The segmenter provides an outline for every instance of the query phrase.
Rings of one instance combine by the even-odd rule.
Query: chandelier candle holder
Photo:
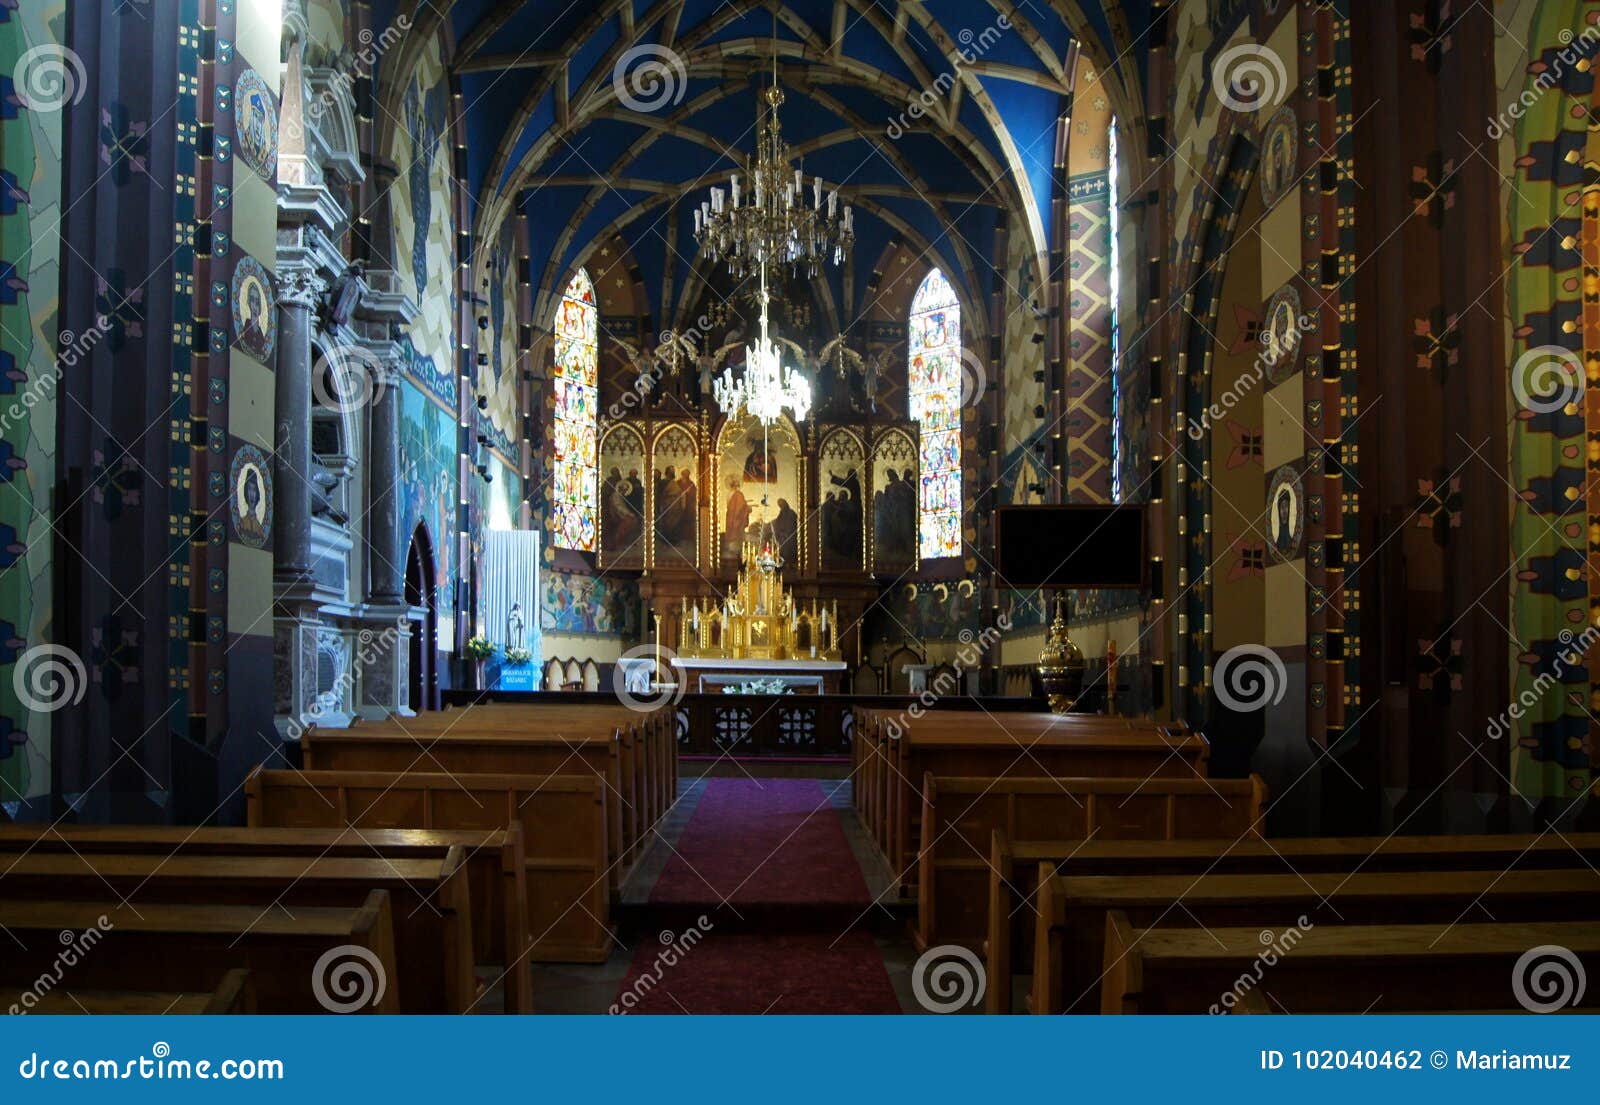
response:
[[[713,397],[724,413],[733,418],[742,410],[746,411],[762,425],[764,437],[767,429],[788,409],[796,421],[803,421],[809,412],[812,400],[809,382],[801,373],[784,366],[777,347],[770,337],[769,329],[766,272],[764,266],[761,271],[760,296],[759,337],[754,345],[747,346],[743,378],[736,378],[730,366],[713,383]]]
[[[761,94],[756,155],[747,159],[744,176],[733,174],[727,189],[714,185],[694,213],[696,241],[714,261],[726,261],[730,274],[738,280],[772,265],[789,265],[794,275],[817,276],[825,259],[838,266],[848,257],[854,239],[852,207],[840,204],[837,189],[826,189],[821,176],[814,176],[807,189],[802,168],[796,166],[782,137],[779,110],[785,99],[778,82],[776,32],[774,28],[772,55],[772,85]]]

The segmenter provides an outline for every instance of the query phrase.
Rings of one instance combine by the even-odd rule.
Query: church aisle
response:
[[[646,1013],[899,1013],[903,1007],[885,965],[885,949],[860,922],[873,900],[844,828],[836,794],[841,782],[804,779],[711,778],[642,909],[633,960],[613,1008]]]

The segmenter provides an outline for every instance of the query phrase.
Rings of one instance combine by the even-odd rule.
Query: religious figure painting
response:
[[[1293,108],[1286,105],[1278,110],[1269,123],[1263,141],[1263,151],[1261,157],[1260,183],[1263,200],[1268,208],[1272,207],[1294,183],[1297,166],[1297,118]]]
[[[764,432],[756,421],[747,417],[726,423],[719,437],[719,458],[714,519],[718,532],[717,550],[724,568],[737,566],[744,542],[759,543],[770,536],[787,565],[799,565],[801,517],[799,442],[789,423],[778,421]]]
[[[1302,342],[1301,323],[1302,307],[1299,293],[1293,284],[1287,284],[1273,295],[1265,308],[1262,330],[1263,355],[1266,362],[1268,380],[1274,385],[1287,380],[1298,367],[1298,354]]]
[[[864,490],[865,450],[854,435],[842,430],[829,436],[823,443],[821,451],[822,478],[819,486],[821,530],[821,564],[824,569],[837,571],[862,570],[865,566],[864,532],[865,510]]]
[[[235,138],[238,154],[256,173],[270,184],[275,182],[278,153],[278,106],[276,98],[262,77],[253,68],[245,68],[236,79],[234,92]]]
[[[645,530],[646,508],[645,458],[642,440],[632,428],[619,426],[609,431],[601,446],[600,468],[602,475],[600,491],[601,540],[602,562],[606,567],[641,568],[645,565]]]
[[[694,566],[697,560],[700,491],[697,481],[698,454],[690,433],[674,426],[657,439],[653,454],[654,562],[656,566]]]
[[[872,476],[873,569],[878,572],[898,572],[915,566],[917,553],[917,506],[918,484],[915,446],[903,434],[893,433],[880,438],[874,448]]]
[[[276,295],[271,274],[254,258],[247,255],[241,257],[235,267],[231,285],[231,311],[235,343],[245,352],[263,363],[270,363],[276,340]]]
[[[1292,561],[1299,555],[1305,520],[1305,505],[1300,476],[1291,464],[1277,470],[1273,477],[1267,500],[1267,519],[1270,549],[1278,562]]]
[[[260,448],[246,443],[235,453],[230,470],[231,499],[230,510],[235,533],[241,543],[254,548],[264,548],[270,539],[273,511],[272,488],[269,462]]]

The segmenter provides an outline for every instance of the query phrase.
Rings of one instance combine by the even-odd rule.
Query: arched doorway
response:
[[[405,573],[405,600],[409,606],[425,608],[426,613],[422,622],[411,635],[409,658],[409,699],[413,710],[438,709],[437,646],[437,599],[435,585],[435,562],[430,538],[425,526],[419,525],[412,535],[407,553]]]

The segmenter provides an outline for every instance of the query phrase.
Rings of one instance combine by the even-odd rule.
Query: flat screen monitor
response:
[[[995,562],[1001,588],[1142,588],[1146,585],[1145,508],[1139,505],[1000,506],[995,515]]]

